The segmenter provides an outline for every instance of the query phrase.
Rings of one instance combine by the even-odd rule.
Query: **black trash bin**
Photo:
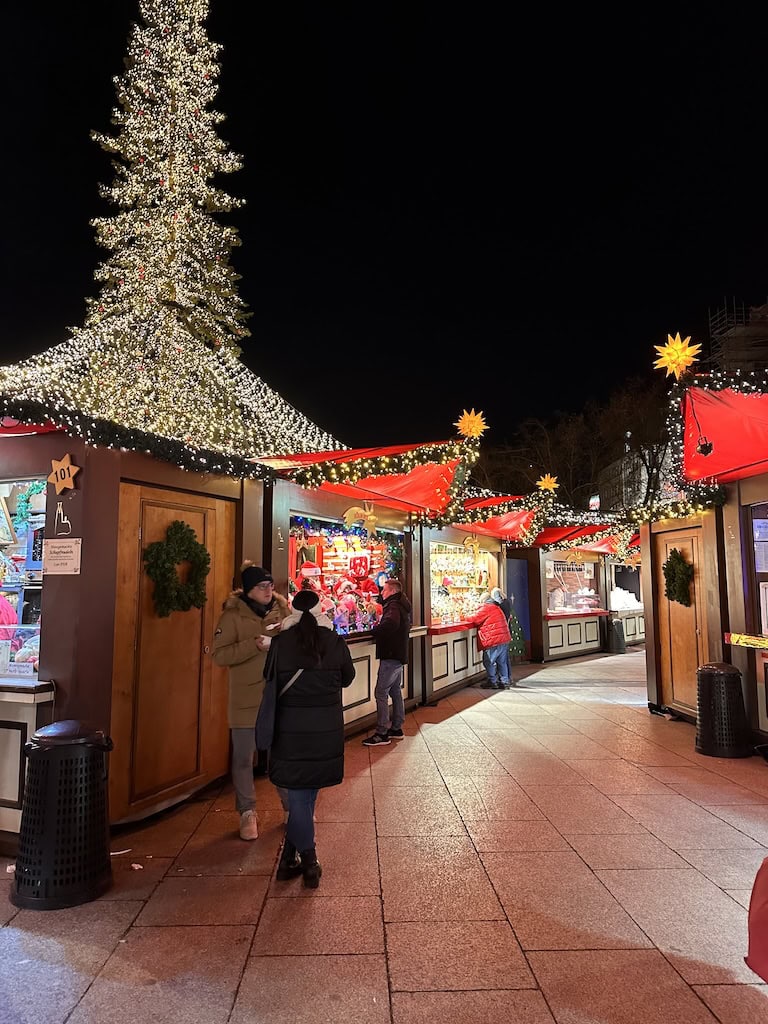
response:
[[[609,653],[620,654],[626,653],[626,644],[624,632],[623,623],[620,618],[608,619],[608,649]]]
[[[10,899],[18,908],[50,910],[76,906],[99,897],[112,886],[108,808],[106,755],[113,747],[112,740],[102,731],[78,720],[64,720],[37,730],[24,747],[28,763],[22,809],[19,847]]]
[[[747,721],[741,683],[741,673],[735,666],[725,663],[711,663],[699,667],[697,671],[697,726],[695,748],[698,753],[717,757],[738,758],[751,756],[754,750]]]

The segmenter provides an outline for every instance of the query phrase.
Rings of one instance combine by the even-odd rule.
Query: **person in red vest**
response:
[[[468,619],[469,623],[477,627],[478,646],[482,651],[483,663],[488,677],[482,688],[505,690],[509,683],[509,671],[508,648],[510,637],[508,621],[500,605],[488,595],[476,613]]]

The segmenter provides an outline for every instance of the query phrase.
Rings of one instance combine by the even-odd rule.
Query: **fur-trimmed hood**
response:
[[[281,632],[291,628],[297,624],[305,612],[292,611],[281,623]],[[333,624],[329,618],[324,614],[320,613],[314,615],[314,610],[310,610],[309,614],[313,614],[317,621],[319,627],[333,630]]]

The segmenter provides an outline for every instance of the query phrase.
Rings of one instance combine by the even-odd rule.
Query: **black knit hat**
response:
[[[320,599],[317,593],[311,590],[301,590],[294,596],[292,604],[293,609],[301,612],[312,611],[319,603]]]
[[[267,570],[261,567],[253,565],[248,565],[242,571],[241,575],[243,592],[247,595],[252,588],[263,582],[273,582],[273,577]]]

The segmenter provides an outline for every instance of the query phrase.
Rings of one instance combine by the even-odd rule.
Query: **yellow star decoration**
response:
[[[536,486],[542,491],[549,491],[553,493],[560,486],[557,482],[557,478],[550,475],[551,474],[546,474],[537,481]]]
[[[458,429],[459,433],[465,437],[470,438],[479,438],[488,427],[484,420],[483,412],[475,412],[474,408],[469,412],[464,410],[458,421],[454,424]]]
[[[654,346],[659,354],[659,358],[652,365],[657,369],[666,368],[666,377],[673,373],[677,380],[687,368],[697,361],[696,357],[701,349],[701,344],[689,345],[690,336],[681,339],[679,331],[674,338],[668,334],[668,343],[664,346]]]
[[[67,488],[74,488],[74,478],[81,468],[71,463],[71,454],[67,454],[60,460],[51,459],[52,470],[51,474],[47,477],[47,481],[55,485],[57,495]]]

